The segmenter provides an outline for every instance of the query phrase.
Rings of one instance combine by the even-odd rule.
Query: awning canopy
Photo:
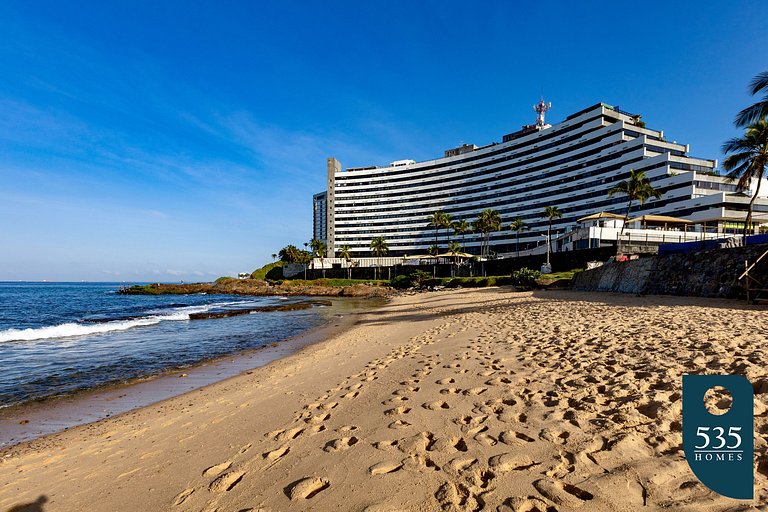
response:
[[[658,215],[645,215],[628,220],[627,223],[640,222],[648,223],[649,222],[672,224],[691,224],[695,223],[689,220],[676,218],[668,216]]]
[[[624,219],[624,216],[607,212],[600,212],[582,218],[577,220],[578,223],[605,218],[610,219]]]

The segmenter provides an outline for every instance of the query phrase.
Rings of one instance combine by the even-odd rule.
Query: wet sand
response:
[[[170,370],[161,374],[153,375],[60,397],[53,397],[0,409],[0,449],[29,440],[114,416],[176,396],[235,376],[296,352],[304,347],[331,337],[349,328],[355,321],[357,313],[363,309],[368,310],[385,304],[387,299],[377,298],[370,299],[338,298],[327,309],[325,323],[302,334],[285,340],[276,339],[274,343],[268,346],[214,359],[207,360],[192,366]]]
[[[681,378],[684,373],[735,373],[745,375],[765,391],[768,311],[735,301],[562,292],[515,293],[503,288],[430,293],[398,297],[384,307],[360,316],[354,327],[251,372],[124,414],[0,451],[0,511],[46,497],[42,510],[177,510],[181,511],[300,510],[410,511],[455,510],[544,511],[589,510],[749,510],[768,501],[767,425],[768,393],[755,395],[755,501],[739,502],[717,496],[698,482],[685,462],[681,445]]]

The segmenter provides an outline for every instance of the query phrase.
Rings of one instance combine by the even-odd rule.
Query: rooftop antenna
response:
[[[551,102],[548,103],[544,101],[543,96],[542,96],[538,104],[534,105],[533,109],[537,114],[536,127],[541,128],[545,126],[545,114],[550,110],[552,106]]]

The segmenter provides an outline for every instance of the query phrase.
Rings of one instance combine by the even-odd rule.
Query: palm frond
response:
[[[755,76],[752,80],[749,85],[749,90],[750,94],[754,95],[758,93],[763,90],[768,91],[768,71],[764,71]]]
[[[744,127],[762,118],[768,117],[768,94],[762,101],[748,107],[739,112],[736,116],[734,123],[737,127]]]

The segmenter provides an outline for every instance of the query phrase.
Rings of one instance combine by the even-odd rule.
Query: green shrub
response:
[[[511,273],[511,284],[519,286],[529,286],[535,283],[535,280],[541,277],[541,273],[539,271],[530,269],[525,267],[515,271]]]
[[[284,262],[280,261],[277,262],[269,263],[251,273],[251,279],[268,280],[274,280],[283,278],[282,271],[282,267]]]
[[[429,282],[437,281],[438,286],[442,281],[439,279],[434,279],[429,273],[419,270],[415,270],[409,274],[396,276],[390,283],[392,287],[404,289],[404,288],[428,286],[434,286],[437,284],[426,284]]]

